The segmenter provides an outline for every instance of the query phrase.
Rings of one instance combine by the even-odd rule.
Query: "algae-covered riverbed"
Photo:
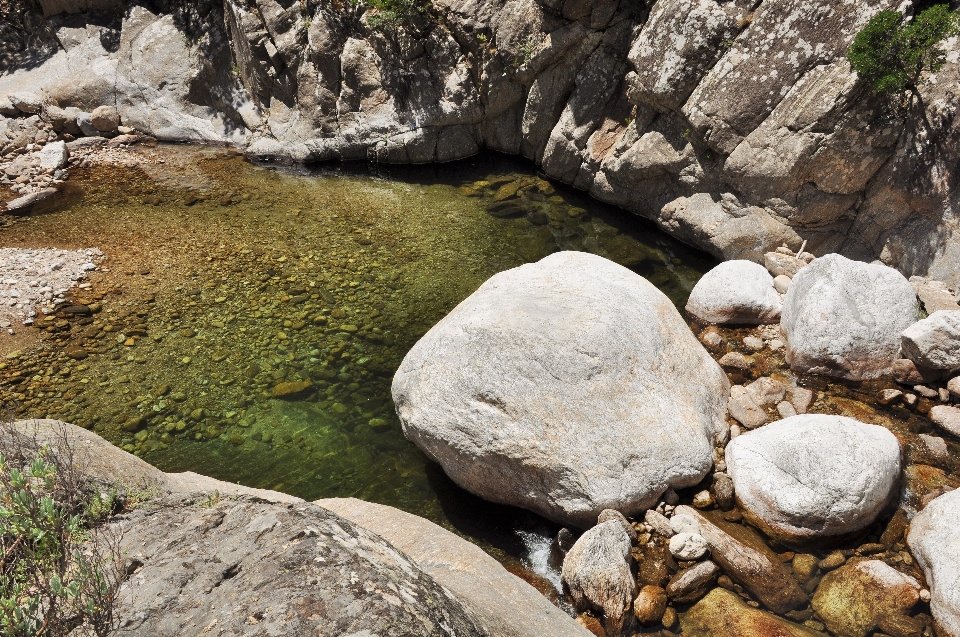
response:
[[[0,232],[1,245],[16,247],[100,248],[107,256],[84,288],[74,290],[68,303],[92,311],[48,316],[4,343],[0,400],[15,417],[54,417],[86,427],[166,471],[190,470],[246,485],[279,490],[309,499],[351,496],[388,504],[422,515],[516,555],[517,530],[542,523],[530,514],[486,504],[460,490],[404,438],[390,396],[391,377],[408,349],[436,322],[491,275],[562,249],[588,250],[618,261],[653,281],[678,305],[713,260],[666,237],[651,225],[543,179],[519,160],[488,154],[456,165],[401,169],[386,175],[368,167],[289,170],[255,165],[231,151],[176,146],[131,148],[122,164],[94,164],[73,171],[65,194]]]

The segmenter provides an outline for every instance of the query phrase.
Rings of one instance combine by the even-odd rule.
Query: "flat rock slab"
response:
[[[729,385],[726,375],[703,348],[668,298],[642,277],[606,259],[586,253],[559,252],[542,260],[495,275],[436,325],[408,352],[394,378],[392,392],[405,435],[464,488],[486,499],[531,509],[550,519],[584,528],[594,525],[599,513],[610,507],[632,516],[650,507],[667,488],[693,486],[704,477],[713,463],[713,447],[726,431],[726,401]]]
[[[121,547],[127,558],[143,564],[121,588],[115,609],[125,634],[196,636],[214,634],[249,636],[269,634],[310,637],[341,637],[347,635],[428,635],[437,637],[490,635],[455,597],[386,540],[321,507],[305,503],[278,505],[247,496],[211,501],[206,493],[163,497],[118,519],[114,526],[122,535]]]
[[[907,540],[911,553],[922,568],[931,593],[930,609],[935,621],[942,632],[937,632],[952,637],[960,636],[960,490],[954,490],[935,498],[912,520]]]
[[[746,260],[731,260],[719,264],[704,275],[693,288],[686,305],[686,311],[703,322],[718,324],[761,324],[776,323],[780,317],[782,303],[779,295],[773,286],[773,278],[763,266]]]
[[[384,538],[413,560],[421,569],[454,594],[480,621],[492,635],[507,637],[540,637],[546,634],[558,637],[590,637],[590,633],[524,581],[509,572],[498,562],[477,546],[427,520],[392,507],[350,498],[331,498],[314,502]]]
[[[737,499],[751,520],[776,538],[790,540],[840,535],[856,531],[871,523],[894,496],[901,466],[901,449],[896,437],[884,427],[866,424],[847,417],[818,414],[807,414],[786,418],[735,438],[726,448],[725,458]]]
[[[913,288],[903,275],[889,267],[850,260],[835,253],[817,259],[796,274],[786,294],[781,319],[781,327],[786,343],[786,360],[793,370],[804,373],[820,374],[855,380],[876,378],[890,373],[894,359],[899,355],[901,333],[917,320],[917,303]]]

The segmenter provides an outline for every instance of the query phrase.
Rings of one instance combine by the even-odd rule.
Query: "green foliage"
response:
[[[910,22],[898,11],[882,11],[875,15],[857,35],[848,52],[849,61],[864,83],[874,92],[898,97],[903,101],[920,97],[918,87],[924,73],[935,73],[942,68],[946,60],[946,52],[938,45],[944,40],[955,35],[960,35],[960,15],[950,11],[948,5],[935,5],[921,12]]]
[[[399,27],[413,19],[417,15],[423,13],[425,9],[422,0],[366,0],[367,4],[377,11],[369,16],[368,23],[371,28],[382,30],[386,30]]]
[[[48,447],[42,446],[33,457],[13,462],[0,451],[0,549],[3,553],[0,569],[0,634],[11,637],[63,637],[82,627],[87,634],[108,635],[113,629],[112,607],[114,595],[119,587],[119,552],[114,545],[105,551],[104,537],[95,527],[113,512],[117,493],[95,493],[84,498],[73,479],[76,475],[69,467],[63,472],[58,469],[56,456]]]

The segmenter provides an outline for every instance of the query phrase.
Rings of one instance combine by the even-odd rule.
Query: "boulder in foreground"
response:
[[[931,593],[930,609],[939,630],[937,634],[953,637],[960,637],[960,490],[954,490],[934,499],[912,520],[907,538],[911,553],[922,568]]]
[[[436,325],[407,354],[395,376],[392,391],[404,433],[462,487],[486,499],[531,509],[550,519],[587,528],[594,524],[600,511],[611,507],[631,516],[651,506],[667,488],[692,486],[701,480],[711,468],[713,447],[726,431],[727,378],[692,333],[669,299],[642,277],[606,259],[586,253],[560,252],[534,263],[496,274]]]
[[[790,540],[840,535],[863,529],[879,515],[895,494],[901,466],[901,449],[896,437],[883,427],[863,423],[847,417],[821,414],[806,414],[786,418],[735,438],[727,447],[725,457],[737,499],[753,522],[776,538]]]
[[[796,274],[786,294],[781,319],[781,328],[786,344],[786,360],[793,370],[804,373],[820,374],[855,380],[873,379],[888,374],[900,348],[901,332],[917,320],[917,303],[913,288],[903,275],[887,266],[853,261],[835,253],[817,259]]]
[[[773,278],[764,266],[745,260],[734,260],[721,263],[705,274],[694,287],[686,305],[686,311],[703,322],[717,324],[761,324],[776,323],[780,318],[782,303],[779,295],[773,285]]]

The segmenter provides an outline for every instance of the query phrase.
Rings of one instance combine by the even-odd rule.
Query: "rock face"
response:
[[[715,588],[681,617],[682,634],[693,637],[818,637],[823,634],[780,618],[767,612],[752,608],[735,594],[722,588]]]
[[[441,466],[459,485],[488,500],[529,508],[553,520],[588,528],[603,509],[612,508],[629,515],[649,507],[669,487],[691,486],[703,478],[713,462],[713,446],[725,431],[727,378],[692,334],[670,301],[646,280],[605,259],[584,253],[562,252],[492,277],[428,332],[407,354],[394,378],[392,392],[405,435]]]
[[[589,637],[589,633],[527,583],[509,572],[498,562],[477,546],[427,520],[392,507],[350,498],[321,499],[315,503],[382,537],[416,563],[419,568],[456,596],[493,637],[540,637],[544,634],[560,637]]]
[[[943,633],[952,637],[960,636],[960,490],[955,490],[935,498],[912,520],[907,538],[911,552],[923,570],[931,593],[931,613]]]
[[[831,632],[841,637],[865,637],[878,627],[881,621],[886,618],[906,615],[919,600],[920,585],[915,578],[900,572],[880,560],[867,560],[847,564],[824,576],[812,600],[812,606]]]
[[[938,310],[925,319],[913,324],[903,331],[901,343],[903,354],[917,365],[928,368],[948,371],[960,369],[960,310]]]
[[[738,501],[755,522],[775,537],[794,539],[840,535],[859,530],[872,522],[895,494],[901,466],[901,449],[896,437],[885,428],[839,416],[806,414],[790,417],[737,437],[727,446],[725,458]]]
[[[661,0],[644,9],[630,2],[537,0],[436,1],[441,20],[418,14],[398,29],[376,28],[365,5],[346,2],[192,1],[126,5],[116,0],[42,0],[46,14],[90,9],[106,12],[106,19],[59,15],[32,39],[4,25],[0,39],[11,63],[0,81],[0,97],[31,91],[61,108],[115,104],[125,124],[161,139],[230,142],[245,146],[251,153],[316,160],[368,158],[391,163],[446,161],[474,153],[481,147],[521,154],[539,163],[548,174],[641,215],[718,256],[756,260],[785,241],[796,251],[805,239],[814,254],[837,252],[868,261],[878,258],[910,274],[927,275],[955,286],[960,282],[960,226],[954,217],[960,123],[950,115],[960,71],[959,42],[947,41],[946,67],[919,87],[931,129],[922,136],[888,122],[882,101],[864,93],[844,55],[855,34],[877,10],[899,8],[894,0],[837,3],[826,0],[766,0],[758,5],[749,1]]]
[[[142,564],[121,589],[115,610],[128,635],[172,634],[190,636],[207,634],[212,626],[231,635],[271,634],[329,636],[390,633],[449,637],[453,635],[484,636],[489,635],[453,595],[418,568],[410,559],[380,537],[314,504],[280,505],[242,496],[207,506],[195,503],[203,498],[179,495],[158,500],[121,518],[117,525],[126,557]]]
[[[723,262],[705,274],[693,288],[686,306],[686,311],[705,323],[730,324],[758,324],[775,323],[779,320],[782,304],[779,296],[773,286],[773,278],[764,267],[744,259]]]
[[[901,332],[917,320],[916,296],[908,281],[898,272],[885,266],[854,261],[834,253],[820,258],[801,270],[793,280],[784,300],[781,325],[786,344],[786,360],[794,370],[805,373],[824,374],[854,380],[875,378],[889,373],[899,351]]]
[[[631,543],[627,535],[617,520],[610,520],[592,527],[580,537],[564,558],[562,569],[562,580],[568,588],[575,607],[579,610],[595,609],[603,611],[607,633],[618,635],[626,613],[630,606],[635,584],[629,565]]]

